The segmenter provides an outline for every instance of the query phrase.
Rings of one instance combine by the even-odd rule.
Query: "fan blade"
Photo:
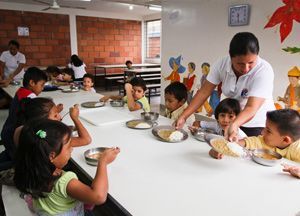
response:
[[[78,9],[87,9],[83,7],[71,6],[64,6],[60,5],[61,8],[65,8]]]
[[[50,9],[51,9],[51,7],[47,7],[47,8],[42,9],[42,11],[46,11]]]
[[[32,1],[36,2],[47,5],[52,5],[50,3],[38,0],[32,0]]]

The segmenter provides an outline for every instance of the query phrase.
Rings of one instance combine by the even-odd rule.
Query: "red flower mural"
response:
[[[290,33],[292,30],[293,24],[293,20],[300,22],[300,0],[282,0],[282,2],[286,5],[277,9],[273,14],[271,18],[264,28],[268,28],[273,27],[278,24],[280,23],[280,32],[281,42],[283,42]]]

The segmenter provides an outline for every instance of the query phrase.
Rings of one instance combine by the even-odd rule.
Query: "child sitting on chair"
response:
[[[91,92],[96,93],[96,92],[93,86],[94,86],[94,76],[92,74],[86,73],[83,77],[83,90]]]
[[[147,89],[146,85],[144,81],[141,77],[134,77],[130,82],[125,84],[125,88],[126,94],[124,97],[119,95],[115,96],[105,96],[100,99],[100,101],[105,102],[110,99],[115,100],[119,100],[123,99],[124,102],[127,103],[128,107],[130,111],[135,111],[141,109],[142,109],[146,112],[150,112],[150,106],[146,97],[145,96],[145,92]]]
[[[300,162],[300,115],[297,111],[290,109],[281,109],[267,112],[267,118],[265,127],[262,132],[261,136],[248,137],[244,139],[238,141],[238,144],[247,149],[258,149],[256,148],[273,150],[281,155],[286,158],[293,161]],[[223,155],[211,149],[210,156],[215,157],[213,158],[221,159]]]
[[[177,82],[173,82],[166,87],[164,91],[165,93],[165,114],[164,116],[173,120],[177,120],[178,118],[187,107],[188,106],[187,101],[187,89],[185,85],[183,83],[176,81]],[[189,119],[188,122],[193,121],[193,119]]]
[[[236,117],[240,112],[241,108],[239,102],[235,99],[230,98],[226,98],[220,102],[216,108],[214,113],[216,121],[196,121],[193,123],[193,127],[189,127],[190,130],[193,131],[197,130],[198,128],[209,129],[213,131],[215,133],[219,135],[224,136],[224,132],[225,130]],[[239,139],[242,139],[246,137],[246,135],[240,128],[239,130]]]

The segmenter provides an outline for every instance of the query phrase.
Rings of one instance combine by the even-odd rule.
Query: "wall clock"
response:
[[[228,22],[229,26],[241,26],[248,25],[249,23],[250,11],[250,7],[248,4],[244,4],[242,5],[238,5],[230,6],[229,9],[229,18]]]

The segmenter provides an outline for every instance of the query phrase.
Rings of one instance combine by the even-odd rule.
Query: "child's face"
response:
[[[132,64],[131,63],[127,63],[126,65],[128,69],[131,69],[132,68]]]
[[[138,86],[133,86],[133,96],[134,100],[138,100],[142,98],[143,97],[145,92],[144,91],[142,87]]]
[[[219,113],[218,116],[218,120],[217,120],[219,124],[223,130],[227,127],[228,127],[231,122],[236,118],[236,115],[233,113]]]
[[[51,162],[55,165],[56,168],[61,169],[67,164],[71,156],[71,153],[73,149],[71,145],[71,139],[66,135],[64,138],[64,143],[65,143],[62,148],[61,152],[52,159],[50,157]]]
[[[290,84],[293,86],[291,87],[296,87],[298,83],[299,79],[298,77],[294,77],[290,76],[288,77]]]
[[[209,73],[210,69],[207,65],[204,65],[202,68],[202,72],[205,76],[206,75]]]
[[[285,141],[285,137],[287,136],[282,136],[279,132],[277,128],[277,125],[271,121],[270,122],[267,118],[266,123],[266,125],[262,132],[262,135],[265,143],[270,146],[275,147],[281,148],[285,148],[291,143],[286,143]]]
[[[44,80],[41,80],[36,83],[32,80],[30,80],[29,85],[29,89],[34,93],[37,95],[38,95],[42,92],[44,88],[45,82]]]
[[[188,69],[189,73],[193,73],[194,71],[194,69],[190,66],[192,65],[188,64]]]
[[[184,103],[183,99],[182,101],[178,101],[173,94],[170,94],[166,93],[165,96],[165,105],[166,109],[167,109],[171,112],[172,112],[180,107],[184,104]]]
[[[85,77],[83,81],[83,84],[84,88],[92,88],[94,83],[93,83],[91,79],[87,77]]]
[[[72,81],[72,76],[68,74],[64,73],[63,74],[63,80],[69,82],[67,81]]]
[[[61,121],[61,116],[58,108],[55,104],[51,109],[48,116],[48,119],[53,120]]]

